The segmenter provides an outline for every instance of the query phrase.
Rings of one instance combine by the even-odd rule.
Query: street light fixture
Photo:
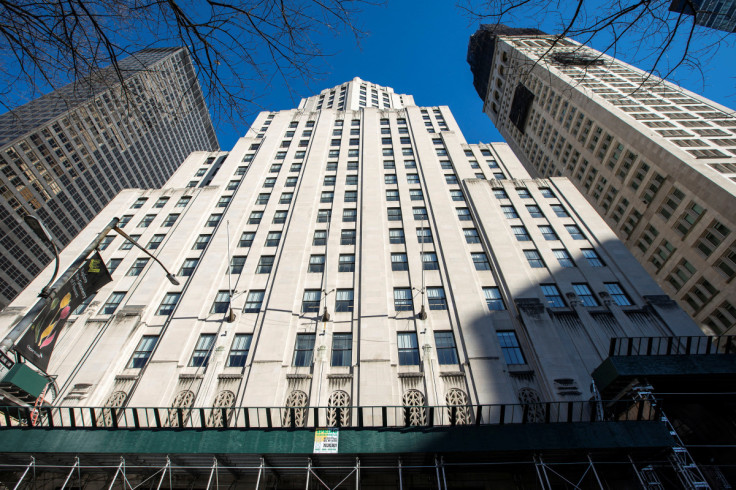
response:
[[[139,244],[126,233],[118,227],[114,225],[113,230],[115,231],[128,241],[133,245],[143,251],[146,255],[150,257],[162,267],[166,273],[166,277],[172,284],[177,286],[181,284],[179,282],[172,273],[170,273],[160,260]]]

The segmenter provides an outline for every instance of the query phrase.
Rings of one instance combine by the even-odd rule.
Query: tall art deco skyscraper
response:
[[[107,204],[123,188],[154,188],[162,186],[188,155],[194,150],[217,150],[219,146],[188,52],[185,48],[143,49],[119,62],[119,71],[124,80],[124,90],[116,74],[109,68],[32,101],[0,117],[0,308],[4,307],[52,260],[52,253],[24,223],[23,216],[29,213],[37,215],[49,229],[61,248],[67,245]]]
[[[468,54],[476,88],[486,112],[525,167],[534,176],[568,176],[660,285],[707,331],[716,333],[733,332],[736,325],[736,203],[736,117],[732,110],[604,54],[565,38],[561,39],[532,29],[516,29],[503,26],[484,26],[471,38]]]
[[[297,109],[261,113],[230,152],[194,152],[160,190],[123,190],[63,252],[66,265],[116,216],[123,229],[176,274],[179,284],[171,284],[158,264],[113,232],[101,243],[101,254],[112,273],[112,281],[69,316],[47,367],[54,380],[41,424],[49,431],[27,430],[10,415],[1,456],[14,464],[27,465],[28,456],[66,466],[79,453],[85,473],[89,461],[115,469],[121,453],[135,461],[127,476],[140,483],[167,460],[175,463],[174,483],[204,488],[213,459],[230,468],[218,478],[257,488],[304,488],[305,478],[372,482],[372,488],[399,487],[410,472],[415,486],[436,485],[440,477],[481,488],[491,472],[501,481],[532,487],[539,480],[533,466],[549,456],[566,462],[619,461],[596,471],[613,484],[633,485],[647,458],[666,460],[674,440],[656,412],[631,409],[631,387],[651,371],[636,371],[639,354],[655,352],[673,365],[666,379],[681,379],[671,353],[711,347],[693,321],[658,287],[574,186],[565,178],[531,179],[505,143],[467,144],[448,106],[418,107],[411,96],[357,78],[302,100]],[[48,269],[0,315],[0,334],[5,332],[36,298],[34,293],[51,274]],[[622,351],[635,367],[623,374],[609,359]],[[331,447],[317,446],[327,427],[334,429]],[[63,437],[64,432],[89,429],[89,437]],[[527,466],[495,466],[496,462],[522,459]],[[16,388],[0,405],[20,399]],[[16,385],[0,382],[0,396]],[[711,357],[723,359],[714,343]],[[590,403],[601,397],[618,402]],[[707,355],[700,371],[709,372]]]

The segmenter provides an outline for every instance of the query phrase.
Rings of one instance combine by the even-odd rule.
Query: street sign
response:
[[[325,429],[316,429],[314,442],[313,453],[338,453],[339,437],[339,428],[327,428]]]
[[[52,300],[46,304],[39,314],[33,319],[32,324],[13,348],[21,355],[40,369],[45,372],[48,366],[49,360],[60,332],[65,324],[68,317],[87,297],[95,293],[112,279],[99,253],[95,252],[70,278],[67,282],[58,287]]]
[[[7,372],[12,368],[15,363],[2,351],[0,349],[0,379],[2,379]]]

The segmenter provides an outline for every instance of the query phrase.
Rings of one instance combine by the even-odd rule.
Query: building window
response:
[[[498,199],[508,199],[508,195],[504,189],[493,189],[494,197]]]
[[[151,355],[159,337],[155,335],[147,335],[143,336],[131,357],[131,358],[126,368],[133,369],[139,369],[144,367],[148,361]]]
[[[557,249],[553,250],[553,254],[557,259],[561,267],[576,267],[569,253],[564,249]]]
[[[343,210],[343,214],[342,221],[345,222],[355,222],[357,218],[357,209],[352,208],[350,209],[345,209]]]
[[[565,225],[566,230],[568,231],[571,237],[575,240],[585,240],[585,236],[584,235],[577,225]]]
[[[106,235],[101,242],[98,247],[98,250],[101,251],[105,250],[111,243],[114,240],[115,236],[111,235]]]
[[[151,223],[157,215],[153,214],[148,214],[144,216],[144,218],[139,222],[138,227],[141,228],[145,228],[149,227]]]
[[[468,208],[456,208],[457,215],[459,220],[462,221],[471,221],[472,219],[470,212]]]
[[[302,313],[318,312],[320,304],[321,296],[321,291],[318,289],[311,290],[309,289],[304,291],[303,297],[302,308]]]
[[[432,310],[447,310],[447,303],[445,293],[443,287],[428,287],[426,290],[427,294],[429,309]]]
[[[414,173],[409,173],[411,174],[407,174],[407,183],[411,185],[412,184],[420,184],[420,182],[418,174]]]
[[[533,268],[544,268],[545,266],[544,262],[541,256],[537,250],[523,250],[524,254],[529,264]]]
[[[114,313],[117,308],[120,304],[127,293],[125,292],[113,292],[103,306],[100,313],[103,315],[110,315]]]
[[[229,203],[232,197],[233,196],[227,195],[229,196],[224,196],[220,197],[217,204],[216,203],[216,207],[221,208],[226,208]]]
[[[203,235],[199,235],[195,242],[194,247],[193,245],[193,250],[201,250],[205,249],[211,237],[211,235],[207,234]]]
[[[539,190],[543,197],[548,198],[555,198],[555,196],[551,189],[544,187],[540,187]]]
[[[293,192],[283,192],[280,197],[279,204],[290,204],[292,200],[293,196]]]
[[[484,287],[483,290],[484,295],[488,308],[492,311],[500,311],[505,310],[505,305],[501,296],[500,291],[498,287]]]
[[[295,187],[298,180],[298,177],[296,176],[290,176],[292,177],[287,177],[285,184],[285,187]]]
[[[408,261],[406,253],[392,253],[391,255],[392,271],[408,271]]]
[[[151,239],[147,245],[147,248],[151,250],[157,249],[162,242],[165,236],[164,234],[155,234],[157,235],[153,235]]]
[[[253,290],[248,293],[244,309],[244,313],[259,313],[262,306],[262,303],[265,295],[265,291],[261,290]]]
[[[412,292],[411,288],[394,288],[394,303],[396,311],[413,311],[413,305]]]
[[[399,191],[397,190],[386,190],[386,201],[392,202],[393,201],[399,201]]]
[[[309,367],[312,363],[313,353],[315,341],[315,334],[302,333],[304,334],[297,334],[292,365],[296,367]]]
[[[248,224],[260,224],[261,220],[263,216],[263,212],[261,211],[252,211],[250,215],[248,220]]]
[[[344,200],[344,202],[357,202],[357,191],[345,191]]]
[[[193,258],[191,259],[185,259],[178,274],[179,276],[188,277],[192,275],[199,259]]]
[[[598,302],[594,296],[588,285],[584,283],[572,283],[573,290],[580,299],[583,305],[587,307],[593,307],[598,306]]]
[[[405,242],[404,232],[403,229],[397,228],[389,229],[389,243],[394,244],[404,244]]]
[[[418,189],[411,189],[410,192],[410,200],[415,201],[423,201],[424,199],[422,190]],[[426,215],[426,210],[425,213]]]
[[[491,270],[490,264],[487,255],[483,252],[475,252],[471,253],[471,257],[474,264],[476,270],[481,271]]]
[[[355,266],[355,254],[341,254],[339,257],[338,272],[354,272]]]
[[[230,191],[231,190],[235,190],[237,189],[240,182],[239,180],[231,180],[226,187],[226,190]],[[191,187],[195,187],[193,186],[188,186]],[[196,186],[196,181],[195,184]]]
[[[269,232],[266,239],[265,246],[268,247],[276,247],[279,245],[282,234],[282,232],[280,231],[276,231],[272,232]]]
[[[275,185],[277,179],[275,178],[277,177],[268,177],[264,180],[264,184],[263,187],[266,188],[273,188]]]
[[[352,333],[334,333],[332,341],[332,349],[331,366],[350,366],[352,362]]]
[[[549,307],[556,308],[561,308],[566,306],[564,301],[556,285],[550,284],[542,284],[541,287],[543,294],[547,301]]]
[[[132,206],[131,204],[131,209],[138,209],[142,207],[148,199],[144,197],[141,197],[136,200]]]
[[[336,293],[336,297],[335,312],[352,312],[354,305],[354,294],[352,289],[338,289]]]
[[[445,174],[445,177],[444,175],[447,184],[452,184],[450,185],[457,184],[458,184],[458,180],[456,175],[452,174]]]
[[[505,361],[509,365],[522,365],[526,363],[517,338],[514,331],[496,331],[497,335]]]
[[[313,242],[313,246],[322,246],[326,245],[327,237],[327,231],[325,230],[316,230],[314,233]]]
[[[326,186],[334,186],[336,182],[336,176],[332,175],[326,175],[324,179],[323,185]]]
[[[619,283],[613,282],[615,283],[604,283],[607,291],[615,303],[620,306],[631,306],[632,302],[628,296],[623,290]]]
[[[359,184],[358,183],[358,175],[354,175],[350,174],[352,175],[346,175],[346,178],[345,185],[351,186]]]
[[[257,198],[255,204],[258,205],[266,205],[269,201],[271,193],[260,193]]]
[[[501,208],[505,218],[512,219],[520,218],[519,217],[515,209],[512,205],[502,205]]]
[[[113,258],[106,264],[109,274],[113,274],[122,261],[122,259],[117,258]]]
[[[450,193],[452,201],[456,201],[463,202],[465,201],[463,194],[461,190],[450,190]]]
[[[251,247],[252,244],[255,236],[255,232],[243,232],[240,239],[238,246],[239,247]]]
[[[229,270],[230,274],[238,274],[242,273],[246,260],[247,256],[233,256],[231,260]]]
[[[217,294],[210,311],[210,314],[221,313],[225,313],[228,311],[230,303],[230,295],[229,291],[224,291],[220,290]]]
[[[402,217],[401,212],[401,208],[388,208],[387,211],[388,220],[391,221],[401,221]]]
[[[429,228],[417,228],[416,232],[417,236],[418,243],[433,243],[433,239],[431,231]]]
[[[197,342],[189,364],[190,367],[206,367],[208,363],[215,341],[216,335],[214,334],[201,334]]]
[[[543,218],[545,217],[538,205],[526,205],[527,210],[532,218]]]
[[[207,221],[205,226],[208,227],[216,227],[220,221],[222,217],[222,214],[218,214],[217,213],[210,215],[210,216]]]
[[[426,252],[422,254],[422,261],[424,270],[438,270],[439,268],[438,258],[435,252]]]
[[[469,244],[480,243],[480,238],[477,230],[473,228],[465,228],[467,229],[463,229],[463,232],[467,243]]]
[[[454,337],[451,331],[438,331],[434,333],[439,365],[458,364],[458,359]]]
[[[141,235],[130,235],[131,240],[127,240],[127,239],[121,244],[120,249],[121,250],[130,250],[133,246],[133,242],[137,243]]]
[[[605,265],[595,250],[591,249],[581,249],[583,256],[591,267],[601,267],[605,266]]]
[[[557,217],[563,217],[561,218],[569,217],[569,215],[562,205],[558,204],[552,204],[551,207],[553,211]]]
[[[285,223],[288,212],[283,210],[281,211],[276,211],[273,218],[272,223],[275,224],[281,224]]]
[[[413,211],[414,220],[422,221],[426,221],[428,220],[428,216],[427,211],[425,207],[415,207],[414,206]]]
[[[274,261],[274,256],[261,256],[256,271],[257,274],[269,274],[272,269]]]
[[[167,293],[164,297],[157,311],[157,315],[170,315],[173,311],[177,304],[182,294],[177,292],[175,293]]]
[[[134,263],[129,270],[127,274],[129,276],[139,276],[149,260],[148,258],[137,258]]]
[[[558,238],[554,230],[551,226],[547,225],[539,225],[539,229],[546,241],[554,241],[558,240]]]
[[[341,234],[340,245],[354,245],[356,241],[356,230],[342,230]]]
[[[322,210],[318,210],[317,223],[322,223],[329,222],[331,218],[331,210],[329,209],[320,209]]]
[[[520,198],[525,199],[531,199],[532,197],[528,189],[524,188],[517,188],[516,190]]]
[[[393,184],[397,184],[397,178],[395,174],[386,174],[384,177],[385,184],[391,185]]]
[[[419,365],[420,362],[418,345],[416,333],[412,332],[399,332],[397,335],[399,365],[403,366],[412,365]]]
[[[228,367],[241,367],[245,366],[251,344],[252,338],[252,334],[236,334],[234,338],[228,358]]]
[[[513,233],[518,241],[522,242],[523,241],[531,241],[531,238],[524,226],[512,226],[511,228]]]
[[[311,255],[309,260],[308,271],[310,273],[321,273],[324,271],[325,257],[324,255]]]
[[[334,192],[330,191],[323,191],[321,194],[320,202],[323,203],[332,203],[334,199]]]

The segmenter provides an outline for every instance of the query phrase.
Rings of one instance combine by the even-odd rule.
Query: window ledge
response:
[[[221,373],[218,375],[218,379],[223,380],[242,379],[243,376],[242,373]]]
[[[203,374],[191,373],[180,373],[179,375],[179,379],[203,379],[204,375]]]
[[[534,374],[534,370],[530,366],[526,365],[508,365],[507,367],[509,374],[514,375],[529,375]]]
[[[295,373],[291,374],[287,374],[286,377],[288,379],[311,379],[313,375],[309,374],[302,374]]]
[[[136,374],[120,374],[115,376],[115,381],[120,381],[135,380],[139,378],[140,377]]]
[[[422,378],[424,377],[424,373],[420,372],[402,372],[398,373],[398,378]]]

